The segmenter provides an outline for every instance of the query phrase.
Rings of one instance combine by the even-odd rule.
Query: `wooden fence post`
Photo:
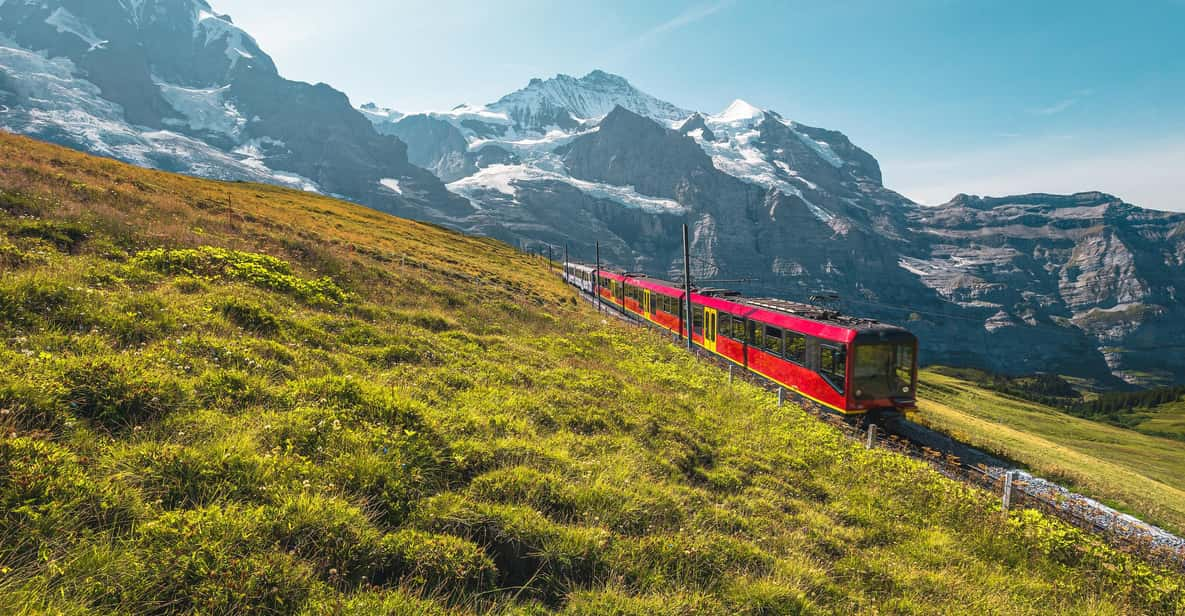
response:
[[[877,432],[877,428],[876,424],[869,424],[867,432],[866,445],[866,449],[871,449],[875,445]]]
[[[1005,476],[1004,481],[1004,486],[1002,498],[1002,508],[1004,512],[1009,511],[1011,505],[1013,485],[1014,479],[1015,471],[1008,471]]]
[[[729,367],[728,376],[728,380],[730,384],[732,384],[734,379],[734,373],[733,375],[734,368],[731,364]]]
[[[781,386],[778,389],[778,407],[782,407],[784,403],[784,390]]]

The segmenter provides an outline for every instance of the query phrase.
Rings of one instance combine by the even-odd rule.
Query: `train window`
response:
[[[764,343],[761,347],[768,353],[779,356],[783,356],[783,331],[778,328],[766,325],[764,333]]]
[[[732,329],[731,338],[740,342],[744,342],[747,340],[746,333],[747,323],[745,319],[733,316],[732,321]]]
[[[806,365],[806,338],[804,335],[791,332],[786,332],[786,350],[785,357],[791,361],[801,365]]]
[[[693,305],[692,309],[693,321],[693,330],[695,334],[702,334],[704,323],[704,311],[703,306]]]
[[[718,313],[717,334],[718,336],[722,335],[731,338],[732,336],[732,316],[726,313]]]
[[[820,374],[840,393],[844,393],[844,384],[846,377],[846,354],[844,349],[826,345],[820,345]]]
[[[651,292],[650,297],[650,306],[649,311],[652,315],[657,312],[658,308],[658,303],[657,303],[659,296]]]
[[[763,344],[763,326],[759,323],[753,321],[749,321],[749,332],[748,341],[750,345],[756,348],[762,348]]]

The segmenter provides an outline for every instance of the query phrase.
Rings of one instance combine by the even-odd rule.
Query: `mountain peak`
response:
[[[599,119],[607,115],[617,106],[668,125],[681,121],[690,116],[691,112],[656,98],[638,89],[622,77],[597,69],[580,78],[560,74],[548,79],[532,79],[526,87],[507,95],[490,105],[489,109],[505,113],[523,128],[530,130],[542,130],[547,127],[533,120],[551,118],[562,112],[578,120],[586,121]]]
[[[759,119],[765,115],[765,111],[741,99],[736,99],[723,111],[719,114],[711,116],[714,121],[727,123]]]
[[[618,75],[606,72],[600,69],[594,69],[579,80],[585,82],[611,82],[617,84],[630,85],[627,79]]]

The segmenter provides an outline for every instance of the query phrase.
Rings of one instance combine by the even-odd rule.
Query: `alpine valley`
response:
[[[1185,381],[1185,332],[1178,289],[1185,290],[1185,215],[1145,210],[1098,191],[1065,196],[1040,194],[993,198],[959,195],[940,207],[921,206],[884,186],[878,161],[837,131],[807,126],[739,100],[717,114],[684,109],[640,91],[622,77],[602,72],[540,79],[485,106],[463,105],[447,111],[406,114],[369,103],[358,108],[332,87],[287,81],[253,38],[202,0],[0,0],[0,128],[149,167],[220,179],[276,183],[337,196],[388,212],[533,247],[567,245],[574,259],[591,261],[598,240],[604,263],[677,280],[682,267],[681,224],[691,225],[692,275],[699,279],[745,279],[744,292],[805,300],[822,292],[837,294],[845,310],[907,325],[922,341],[923,361],[974,366],[1012,374],[1046,371],[1086,378],[1111,386]]]

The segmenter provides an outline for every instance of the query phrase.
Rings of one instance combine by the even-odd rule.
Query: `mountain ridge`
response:
[[[1185,334],[1170,325],[1184,315],[1175,298],[1185,286],[1185,224],[1178,215],[1137,208],[1105,193],[995,197],[958,196],[940,207],[923,207],[885,186],[877,159],[838,131],[808,126],[739,99],[718,114],[689,110],[646,93],[624,78],[602,71],[537,79],[485,106],[462,105],[447,111],[406,115],[371,104],[352,109],[346,95],[328,86],[286,81],[252,38],[203,0],[49,0],[0,6],[0,127],[150,167],[216,178],[271,182],[340,196],[379,209],[526,246],[568,246],[574,258],[590,260],[599,241],[606,264],[667,277],[682,271],[679,226],[691,226],[696,278],[754,279],[740,291],[802,300],[824,289],[840,294],[848,310],[910,326],[928,343],[922,359],[1009,372],[1053,370],[1117,385],[1185,380],[1185,356],[1147,351],[1150,339],[1185,347]]]

